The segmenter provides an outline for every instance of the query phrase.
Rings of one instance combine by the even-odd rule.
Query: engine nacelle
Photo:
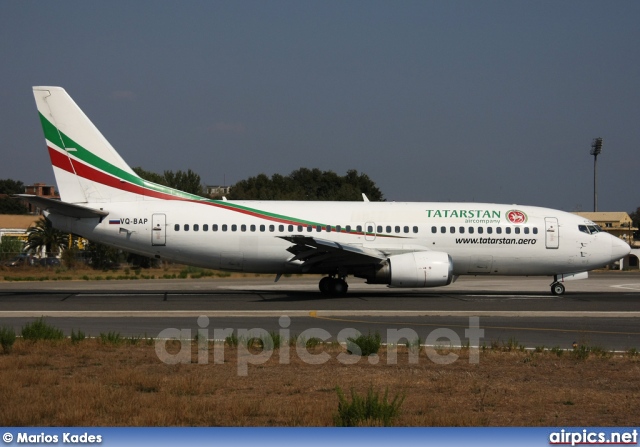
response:
[[[368,283],[387,284],[391,287],[405,288],[437,287],[451,284],[454,280],[452,259],[446,252],[424,251],[401,254],[389,257],[383,267],[375,273],[374,277],[368,279]]]

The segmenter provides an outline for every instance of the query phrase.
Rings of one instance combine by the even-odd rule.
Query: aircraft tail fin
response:
[[[121,182],[139,182],[140,179],[115,150],[62,87],[32,87],[36,102],[61,199],[69,203],[108,202],[114,200],[114,196],[118,196],[118,200],[134,200],[141,194],[132,194],[129,190],[124,198],[122,189],[110,187],[106,177],[114,178]]]
[[[145,200],[178,200],[199,201],[206,200],[199,196],[145,180],[138,176],[120,156],[62,87],[33,87],[34,94],[47,145],[62,202],[77,204],[115,202],[127,202]]]

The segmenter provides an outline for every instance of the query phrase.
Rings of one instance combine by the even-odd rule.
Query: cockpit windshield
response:
[[[596,225],[589,225],[588,227],[592,235],[593,234],[594,234],[602,231],[600,227]]]
[[[595,234],[601,232],[602,230],[599,226],[594,224],[595,225],[580,225],[578,226],[579,230],[580,231],[587,234]]]

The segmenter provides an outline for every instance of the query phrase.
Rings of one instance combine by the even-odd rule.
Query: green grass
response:
[[[405,397],[404,395],[396,395],[391,402],[388,398],[388,387],[385,391],[384,396],[380,399],[380,394],[375,392],[371,386],[364,397],[357,394],[353,388],[351,390],[351,400],[349,401],[340,387],[336,387],[338,399],[338,410],[334,417],[334,424],[339,427],[370,426],[390,426],[399,413],[400,409]]]
[[[21,333],[23,339],[35,341],[38,340],[60,340],[64,338],[63,331],[50,325],[45,322],[44,317],[40,317],[40,318],[31,323],[28,323],[22,328]]]
[[[380,348],[381,344],[381,337],[377,330],[375,334],[361,335],[356,338],[355,339],[351,337],[347,338],[347,350],[350,354],[353,353],[357,353],[358,349],[356,349],[356,345],[359,349],[361,356],[368,356],[373,354],[377,354]]]
[[[16,339],[16,335],[14,329],[11,327],[7,327],[3,326],[0,330],[0,345],[2,346],[4,354],[7,354],[11,352],[13,345]]]

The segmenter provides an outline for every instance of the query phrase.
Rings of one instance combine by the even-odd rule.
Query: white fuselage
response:
[[[452,258],[454,275],[555,275],[582,272],[608,265],[627,249],[608,233],[584,230],[595,227],[593,223],[570,213],[538,207],[473,203],[318,202],[244,201],[207,203],[150,199],[128,202],[87,204],[93,208],[107,210],[109,214],[105,219],[74,219],[53,214],[49,216],[57,228],[144,255],[215,269],[262,273],[288,273],[304,271],[301,261],[290,261],[294,256],[286,250],[293,244],[281,236],[303,235],[366,249],[374,249],[388,256],[401,253],[430,251],[445,252]]]

